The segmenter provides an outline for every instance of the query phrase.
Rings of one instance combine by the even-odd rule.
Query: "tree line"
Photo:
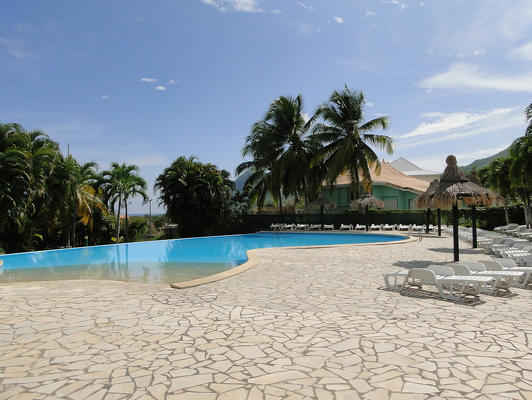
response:
[[[526,224],[531,227],[532,223],[531,194],[532,194],[532,102],[525,110],[524,114],[527,121],[527,127],[524,135],[518,138],[511,144],[507,157],[503,157],[492,160],[489,164],[478,171],[478,175],[482,183],[496,191],[509,201],[521,201],[523,205]]]
[[[81,243],[78,233],[80,230],[87,236],[90,243],[106,243],[119,240],[120,236],[120,209],[125,206],[126,240],[128,219],[127,210],[128,201],[138,195],[147,200],[146,181],[138,175],[139,169],[136,165],[112,163],[110,169],[99,172],[95,162],[80,163],[71,155],[62,155],[57,142],[41,131],[26,131],[19,123],[0,124],[0,248],[7,252],[15,252],[66,246],[75,246]]]

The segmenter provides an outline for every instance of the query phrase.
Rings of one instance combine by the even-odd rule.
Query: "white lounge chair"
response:
[[[528,284],[532,283],[532,267],[524,267],[520,266],[510,259],[493,259],[489,260],[484,260],[478,261],[485,266],[486,270],[491,271],[511,271],[522,272],[523,276],[519,279],[514,282],[514,286],[521,288],[525,288]]]
[[[390,289],[398,289],[402,290],[414,286],[420,289],[425,285],[431,285],[436,287],[440,296],[445,299],[456,301],[463,299],[467,295],[478,296],[485,285],[493,281],[492,278],[484,276],[461,276],[455,275],[453,270],[449,266],[431,265],[426,268],[414,268],[407,271],[401,271],[394,273],[384,275],[386,286]],[[393,283],[389,281],[393,279]]]
[[[471,261],[463,261],[455,263],[448,264],[454,271],[457,275],[486,276],[493,278],[494,280],[491,285],[487,285],[484,289],[486,293],[493,294],[500,290],[504,290],[509,292],[514,281],[524,276],[523,272],[511,271],[488,271],[483,263]]]
[[[334,230],[334,225],[332,224],[324,224],[324,230]]]
[[[356,231],[365,231],[366,227],[365,225],[357,224],[354,229]]]
[[[296,227],[296,225],[292,223],[293,224],[284,224],[282,227],[283,230],[294,230]]]
[[[379,225],[371,224],[370,229],[369,227],[370,231],[381,231],[382,229],[382,225]]]
[[[395,225],[384,224],[382,227],[382,230],[385,231],[394,231],[395,229]]]
[[[272,223],[270,226],[270,230],[278,230],[282,229],[283,225],[284,224],[276,223]]]
[[[347,225],[341,224],[340,228],[338,229],[343,230],[352,230],[354,229],[352,224]]]
[[[319,230],[321,229],[321,225],[319,224],[311,224],[309,227],[310,230]]]
[[[310,227],[309,226],[308,224],[297,224],[296,227],[296,229],[301,230],[306,230]]]
[[[411,225],[407,225],[399,224],[398,228],[396,229],[399,231],[409,231],[411,229]]]

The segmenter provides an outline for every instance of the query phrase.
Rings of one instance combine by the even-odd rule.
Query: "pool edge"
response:
[[[228,270],[209,276],[188,281],[172,283],[171,282],[170,287],[176,289],[185,289],[199,286],[223,280],[239,274],[248,270],[256,266],[259,262],[258,253],[262,251],[277,250],[304,249],[327,248],[335,247],[362,246],[371,246],[375,245],[380,246],[385,245],[404,244],[413,242],[418,240],[417,238],[407,235],[400,235],[408,237],[406,239],[386,242],[362,243],[351,244],[325,245],[302,246],[284,247],[278,247],[251,249],[247,251],[248,261]],[[388,233],[380,232],[379,234],[385,235]]]

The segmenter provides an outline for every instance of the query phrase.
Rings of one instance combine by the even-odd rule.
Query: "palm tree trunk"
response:
[[[76,225],[77,221],[76,218],[76,214],[74,214],[72,218],[71,232],[72,236],[72,247],[77,247],[76,244]]]
[[[509,225],[510,221],[509,217],[509,213],[507,204],[505,202],[504,207],[505,217],[506,225]]]
[[[282,198],[282,194],[280,189],[279,191],[279,203],[280,213],[281,223],[283,219],[283,211]]]
[[[129,241],[129,237],[128,220],[128,208],[127,199],[124,200],[125,210],[125,242],[127,242]]]
[[[117,245],[119,243],[120,231],[120,211],[121,207],[122,197],[121,193],[119,193],[119,197],[117,214],[116,227],[116,241]]]

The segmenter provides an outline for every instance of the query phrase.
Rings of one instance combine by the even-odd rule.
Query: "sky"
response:
[[[378,153],[387,162],[402,156],[423,168],[441,173],[446,155],[456,154],[460,166],[500,151],[525,132],[524,108],[532,102],[532,1],[528,0],[209,0],[56,0],[52,1],[0,0],[0,123],[17,122],[29,130],[40,129],[59,142],[65,154],[68,148],[79,161],[95,160],[102,171],[113,161],[137,164],[149,186],[153,213],[160,211],[152,186],[156,178],[176,157],[193,155],[203,162],[211,162],[232,173],[242,160],[241,149],[252,124],[263,117],[270,103],[279,96],[303,95],[306,113],[311,115],[320,103],[326,102],[332,91],[346,86],[363,92],[366,100],[365,119],[386,115],[391,119],[387,134],[395,139],[395,154]],[[148,207],[136,199],[129,209],[134,213],[148,213]]]

